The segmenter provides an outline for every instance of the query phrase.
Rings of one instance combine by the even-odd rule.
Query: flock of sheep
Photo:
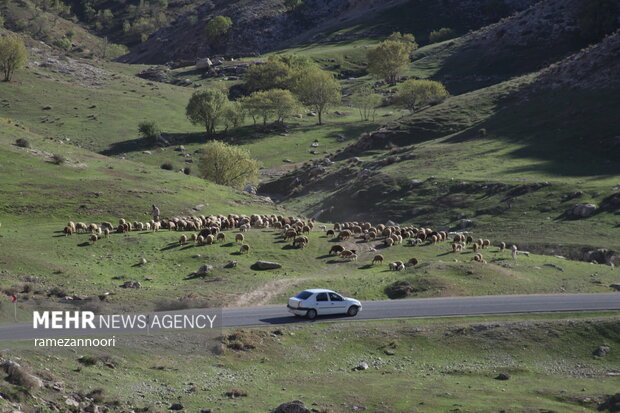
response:
[[[108,238],[111,232],[126,233],[133,231],[157,231],[162,230],[192,232],[189,236],[184,234],[179,237],[178,244],[183,245],[190,243],[198,245],[209,245],[226,240],[225,230],[238,230],[233,241],[242,244],[238,253],[245,254],[250,253],[250,245],[245,242],[244,233],[253,228],[265,229],[270,228],[281,233],[282,239],[292,242],[292,246],[302,249],[309,244],[308,234],[315,228],[315,219],[310,219],[305,221],[294,217],[286,217],[279,215],[242,215],[230,214],[226,215],[194,216],[176,217],[159,221],[153,220],[146,222],[130,222],[122,218],[116,226],[109,222],[87,224],[82,222],[69,222],[64,229],[65,236],[75,233],[86,233],[91,235],[89,239],[93,244],[102,238]],[[447,231],[435,231],[429,228],[419,228],[411,226],[386,225],[382,224],[374,226],[369,222],[345,222],[333,224],[333,229],[328,229],[326,225],[320,225],[319,229],[324,232],[326,238],[335,238],[343,243],[347,241],[374,242],[367,250],[371,252],[376,252],[381,243],[376,242],[381,240],[384,249],[405,242],[411,246],[424,244],[431,245],[449,241],[451,236]],[[474,254],[472,261],[486,263],[481,251],[492,246],[488,239],[475,239],[470,235],[455,233],[451,240],[451,252],[462,252],[470,247]],[[335,255],[347,261],[357,261],[358,251],[336,243],[329,251],[329,255]],[[390,270],[399,271],[419,264],[418,258],[411,258],[406,261],[394,261],[387,264]],[[384,256],[380,254],[375,254],[370,265],[383,264]],[[506,243],[502,242],[498,244],[500,252],[506,250]],[[512,256],[516,259],[517,247],[512,245]]]

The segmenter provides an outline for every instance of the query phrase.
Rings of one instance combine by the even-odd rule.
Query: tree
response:
[[[397,41],[410,44],[413,45],[414,49],[418,46],[416,42],[415,38],[413,34],[407,33],[402,34],[399,32],[394,32],[389,36],[388,36],[387,40],[393,41]]]
[[[221,91],[217,89],[206,89],[201,91],[197,91],[193,93],[186,108],[186,117],[195,125],[199,124],[205,127],[207,134],[213,134],[218,123],[228,102],[227,96]]]
[[[259,168],[259,163],[251,158],[248,151],[239,147],[226,144],[220,141],[210,141],[204,146],[203,151],[198,164],[199,175],[205,179],[209,180],[217,184],[230,186],[239,187],[250,181],[256,179]]]
[[[372,116],[373,122],[376,113],[376,109],[382,102],[382,96],[378,94],[372,92],[372,88],[365,86],[360,90],[352,95],[351,100],[352,105],[358,109],[360,114],[361,120],[368,121]]]
[[[0,37],[0,70],[4,75],[4,81],[10,81],[12,78],[15,71],[24,66],[27,62],[27,51],[22,39],[16,35],[10,35],[8,36]]]
[[[368,71],[374,75],[385,80],[390,83],[395,83],[403,69],[409,64],[410,59],[410,55],[417,47],[417,43],[406,40],[386,40],[368,51],[367,55],[368,63]]]
[[[138,124],[138,131],[141,137],[150,141],[154,143],[159,135],[160,135],[161,131],[157,125],[155,121],[144,121]]]
[[[412,112],[417,108],[424,105],[440,103],[450,94],[440,82],[428,80],[420,80],[410,79],[403,83],[396,96],[396,102],[410,110]]]
[[[219,38],[227,33],[232,26],[232,21],[230,17],[224,16],[217,16],[206,24],[205,28],[205,32],[208,38],[213,39]]]
[[[244,107],[253,119],[256,125],[256,118],[262,118],[265,125],[270,118],[275,118],[277,122],[282,122],[288,117],[292,115],[296,112],[298,106],[298,102],[289,90],[279,89],[272,89],[265,91],[257,91],[246,97],[241,101]]]
[[[223,120],[225,128],[225,132],[230,129],[239,127],[245,118],[246,113],[245,109],[240,102],[237,101],[233,102],[229,102],[224,109],[223,114]]]
[[[441,28],[431,32],[429,35],[429,43],[436,43],[444,41],[454,37],[454,35],[455,35],[453,30],[449,28]]]
[[[268,58],[266,62],[261,64],[256,64],[249,67],[244,76],[247,90],[252,91],[274,89],[290,89],[292,86],[292,81],[296,74],[311,67],[316,67],[315,63],[309,58],[305,56],[293,55],[273,55]]]
[[[332,75],[318,68],[314,68],[300,73],[294,83],[294,91],[302,103],[315,111],[318,115],[319,125],[322,125],[322,115],[327,108],[340,102],[342,96],[340,84]]]

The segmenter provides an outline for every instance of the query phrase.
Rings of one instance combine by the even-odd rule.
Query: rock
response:
[[[183,145],[179,145],[176,149],[175,147],[175,151],[183,152],[185,151],[185,147]]]
[[[504,380],[509,380],[511,376],[507,373],[501,373],[496,377],[494,378],[497,380],[501,380],[506,381]]]
[[[315,117],[318,115],[314,112],[309,112],[305,115],[311,117]]]
[[[278,269],[282,267],[281,263],[266,261],[258,261],[255,263],[255,267],[261,270],[263,270]]]
[[[195,65],[196,67],[196,69],[209,69],[212,65],[213,67],[213,62],[207,57],[208,58],[198,59]]]
[[[369,367],[368,363],[364,361],[362,361],[352,370],[367,370]]]
[[[620,284],[614,283],[615,284],[610,284],[610,288],[614,289],[618,291],[620,291]]]
[[[291,163],[294,162],[289,159],[284,159],[283,162],[286,163]]]
[[[474,222],[472,220],[468,219],[462,219],[459,223],[458,227],[459,229],[463,229],[468,228],[474,226]]]
[[[385,224],[385,226],[397,226],[398,224],[391,220],[388,220]]]
[[[52,108],[51,106],[47,105],[46,105],[42,107],[42,110],[51,110]]]
[[[203,264],[196,272],[196,274],[203,275],[208,273],[212,271],[213,270],[213,266],[208,264]]]
[[[321,166],[319,166],[312,168],[309,172],[309,174],[312,176],[317,176],[326,172],[326,170],[325,168]]]
[[[184,406],[180,403],[172,403],[169,408],[169,410],[177,411],[185,409],[184,408]]]
[[[146,150],[148,151],[143,151],[143,154],[147,155],[151,155],[152,153],[153,152]]]
[[[391,350],[387,349],[383,352],[387,355],[391,355],[389,356],[395,355],[395,352]]]
[[[257,191],[257,188],[254,186],[249,185],[244,188],[244,191],[251,194],[256,195]]]
[[[304,403],[298,400],[294,400],[296,401],[287,402],[280,405],[274,410],[274,413],[311,413],[311,410],[305,407]]]
[[[582,218],[586,218],[592,216],[597,209],[597,206],[593,204],[575,204],[569,211],[569,215],[573,217],[578,219]]]
[[[422,181],[418,179],[411,179],[409,182],[409,186],[411,187],[415,187],[421,185],[422,183]]]
[[[594,355],[598,357],[602,357],[606,356],[609,352],[611,350],[609,346],[605,345],[601,345],[603,346],[599,346],[593,353]]]
[[[68,397],[65,401],[65,404],[69,406],[75,407],[79,407],[80,403],[72,397]]]
[[[236,267],[238,263],[236,262],[238,261],[229,261],[228,263],[224,265],[224,268],[232,268]]]
[[[125,283],[121,285],[121,288],[141,288],[141,283],[136,281],[126,281]]]

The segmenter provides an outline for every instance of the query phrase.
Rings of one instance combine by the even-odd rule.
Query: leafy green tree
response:
[[[208,38],[213,39],[218,38],[226,34],[233,25],[231,18],[226,16],[216,16],[207,23],[205,27],[205,32]]]
[[[156,122],[152,121],[144,121],[138,124],[138,131],[141,137],[154,143],[161,132],[160,128],[157,126]]]
[[[265,90],[277,88],[278,89],[290,89],[292,86],[292,80],[297,73],[312,67],[316,67],[315,63],[308,57],[296,55],[273,55],[268,58],[266,62],[261,64],[256,64],[249,67],[244,76],[246,87],[249,91]]]
[[[313,68],[299,73],[294,83],[294,92],[302,103],[316,112],[318,116],[319,125],[322,125],[322,116],[326,109],[340,102],[342,97],[341,87],[338,81],[330,74],[318,68]]]
[[[409,33],[405,33],[403,34],[399,32],[394,32],[389,36],[388,36],[387,40],[403,42],[407,44],[407,43],[410,44],[415,48],[413,49],[417,48],[417,44],[414,35]]]
[[[262,118],[265,125],[270,118],[274,118],[279,122],[283,122],[286,118],[291,116],[296,112],[299,105],[292,93],[288,90],[280,89],[273,89],[265,91],[257,91],[242,100],[242,104],[253,119],[256,125],[256,118]]]
[[[429,35],[429,43],[438,43],[449,39],[454,37],[455,35],[453,30],[449,28],[441,28],[431,32]]]
[[[236,187],[240,187],[249,182],[256,179],[260,165],[257,161],[251,158],[248,151],[237,146],[229,145],[223,142],[214,140],[209,142],[203,147],[203,151],[198,163],[199,175],[204,178],[217,184]]]
[[[429,80],[420,80],[410,79],[403,83],[396,96],[396,102],[410,110],[412,112],[421,106],[438,103],[444,100],[450,94],[440,82]]]
[[[10,81],[12,78],[16,70],[24,66],[27,62],[27,51],[24,43],[22,39],[16,35],[10,35],[6,36],[0,37],[0,70],[4,75],[4,81]]]
[[[377,108],[382,104],[382,96],[372,92],[372,88],[365,86],[351,96],[351,103],[353,107],[357,108],[360,114],[361,120],[367,121],[371,118],[374,120]]]
[[[222,116],[226,132],[230,129],[239,127],[243,122],[245,118],[246,113],[245,109],[242,104],[238,100],[233,102],[229,102],[224,109]]]
[[[368,64],[368,71],[375,76],[383,79],[390,83],[395,83],[399,75],[410,62],[410,55],[417,47],[415,40],[411,41],[402,38],[408,35],[400,35],[398,40],[385,40],[378,45],[370,49],[367,54]]]
[[[217,89],[204,89],[206,90],[197,91],[193,93],[186,108],[186,116],[194,125],[202,125],[205,127],[207,134],[213,134],[217,125],[221,118],[228,102],[227,96],[221,91]]]

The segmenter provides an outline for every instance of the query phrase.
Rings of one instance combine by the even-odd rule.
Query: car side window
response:
[[[329,293],[330,300],[333,301],[343,301],[343,298],[339,295],[335,293]]]
[[[327,293],[318,293],[317,296],[316,301],[328,301],[328,298]]]

